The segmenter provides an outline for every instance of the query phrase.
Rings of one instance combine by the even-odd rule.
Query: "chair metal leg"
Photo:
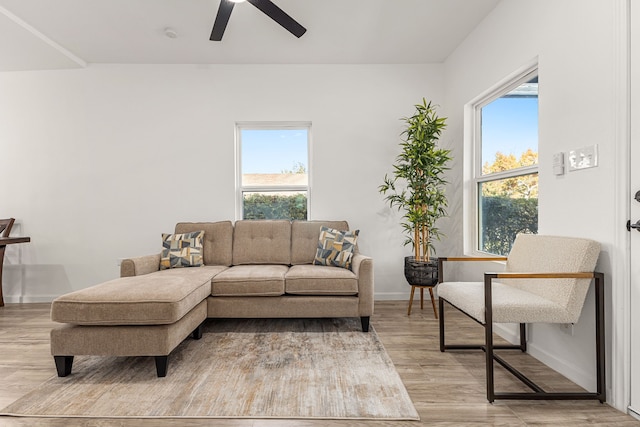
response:
[[[588,392],[546,392],[539,386],[503,359],[494,353],[494,349],[499,347],[493,346],[492,329],[492,314],[491,305],[487,305],[485,309],[485,340],[487,384],[487,398],[489,402],[499,399],[526,400],[580,400],[597,399],[603,404],[606,400],[605,356],[604,325],[604,292],[603,283],[604,277],[602,273],[594,273],[596,296],[595,300],[596,318],[596,349],[597,389],[596,393]],[[495,392],[494,375],[494,360],[531,389],[534,392],[517,392],[511,393]],[[525,324],[520,324],[520,348],[522,352],[526,351],[526,329]],[[485,299],[491,292],[491,275],[485,275]]]
[[[440,296],[438,304],[439,310],[439,343],[441,352],[448,350],[485,350],[487,400],[491,403],[498,399],[521,400],[586,400],[597,399],[603,404],[606,400],[605,329],[604,294],[604,274],[598,272],[588,273],[594,280],[595,285],[596,357],[596,370],[597,392],[547,392],[495,353],[495,350],[501,350],[505,349],[527,351],[526,324],[520,322],[520,345],[512,345],[494,344],[493,337],[492,286],[492,280],[502,276],[497,273],[484,273],[484,284],[485,322],[480,322],[450,302]],[[483,326],[485,331],[484,344],[445,344],[445,314],[444,306],[445,302]],[[530,388],[532,392],[495,392],[494,361],[498,363],[524,384]],[[583,273],[574,273],[580,278],[586,278]],[[440,273],[438,282],[442,284],[442,278]],[[562,273],[568,275],[573,273]]]
[[[596,346],[597,368],[597,392],[598,400],[603,404],[606,400],[606,373],[605,358],[606,354],[605,347],[605,331],[604,294],[604,274],[600,273],[595,273],[595,296],[596,312],[595,316],[596,324]]]
[[[485,322],[484,326],[485,332],[485,352],[486,374],[486,380],[487,400],[491,403],[493,403],[495,399],[494,378],[494,370],[493,361],[494,357],[493,338],[492,301],[492,292],[491,281],[492,279],[490,275],[485,274],[485,284],[484,288],[485,306]]]
[[[439,339],[440,351],[443,352],[445,351],[445,337],[444,314],[444,300],[443,298],[439,298],[439,311],[440,315],[439,318]]]
[[[0,245],[0,307],[4,307],[4,302],[2,288],[2,281],[3,267],[3,263],[6,245]]]

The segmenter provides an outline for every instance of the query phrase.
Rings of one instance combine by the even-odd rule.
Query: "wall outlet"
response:
[[[561,331],[569,335],[573,336],[574,334],[574,324],[568,323],[562,323],[564,324],[559,324],[559,327]]]
[[[591,146],[580,148],[569,151],[568,158],[568,166],[569,172],[598,166],[598,155],[597,144]]]

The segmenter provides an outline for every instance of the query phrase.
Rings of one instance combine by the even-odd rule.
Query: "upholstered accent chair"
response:
[[[486,376],[487,398],[489,402],[499,399],[545,399],[568,400],[596,399],[603,403],[606,399],[605,390],[604,285],[603,273],[594,272],[600,249],[599,243],[588,239],[554,236],[520,234],[516,238],[508,257],[461,258],[439,257],[440,276],[437,290],[439,301],[440,350],[483,350],[486,354]],[[595,334],[596,348],[597,392],[547,392],[496,354],[495,350],[512,349],[527,352],[526,323],[563,323],[572,324],[578,321],[588,291],[592,280],[595,286],[596,329]],[[484,344],[445,344],[445,303],[454,307],[484,326]],[[484,261],[489,260],[506,260],[505,272],[499,273],[484,273],[484,282],[446,282],[443,277],[443,263],[450,261]],[[533,392],[496,392],[494,384],[494,360],[530,388]],[[520,344],[494,345],[493,323],[515,323],[520,325]]]

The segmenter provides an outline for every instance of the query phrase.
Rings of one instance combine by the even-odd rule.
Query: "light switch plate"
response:
[[[577,149],[569,151],[568,160],[568,166],[569,172],[598,166],[598,155],[597,144],[590,146]]]
[[[564,173],[564,152],[560,152],[558,153],[553,154],[553,171],[556,176],[563,175]]]

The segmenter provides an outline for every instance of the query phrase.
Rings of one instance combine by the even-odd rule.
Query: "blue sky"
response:
[[[488,162],[493,163],[497,151],[507,154],[514,154],[517,158],[530,147],[534,152],[538,152],[538,98],[515,98],[500,98],[482,108],[482,163]]]
[[[242,154],[242,172],[247,174],[256,173],[279,173],[285,170],[292,170],[297,162],[304,164],[308,171],[307,134],[307,129],[258,130],[248,129],[241,129]]]
[[[495,161],[495,152],[499,151],[505,154],[514,154],[517,158],[529,148],[538,151],[538,99],[534,98],[502,97],[482,108],[482,163]],[[303,163],[308,170],[307,135],[307,129],[271,129],[267,130],[251,129],[242,129],[242,159],[243,173],[279,173],[284,170],[291,170],[297,162]]]

